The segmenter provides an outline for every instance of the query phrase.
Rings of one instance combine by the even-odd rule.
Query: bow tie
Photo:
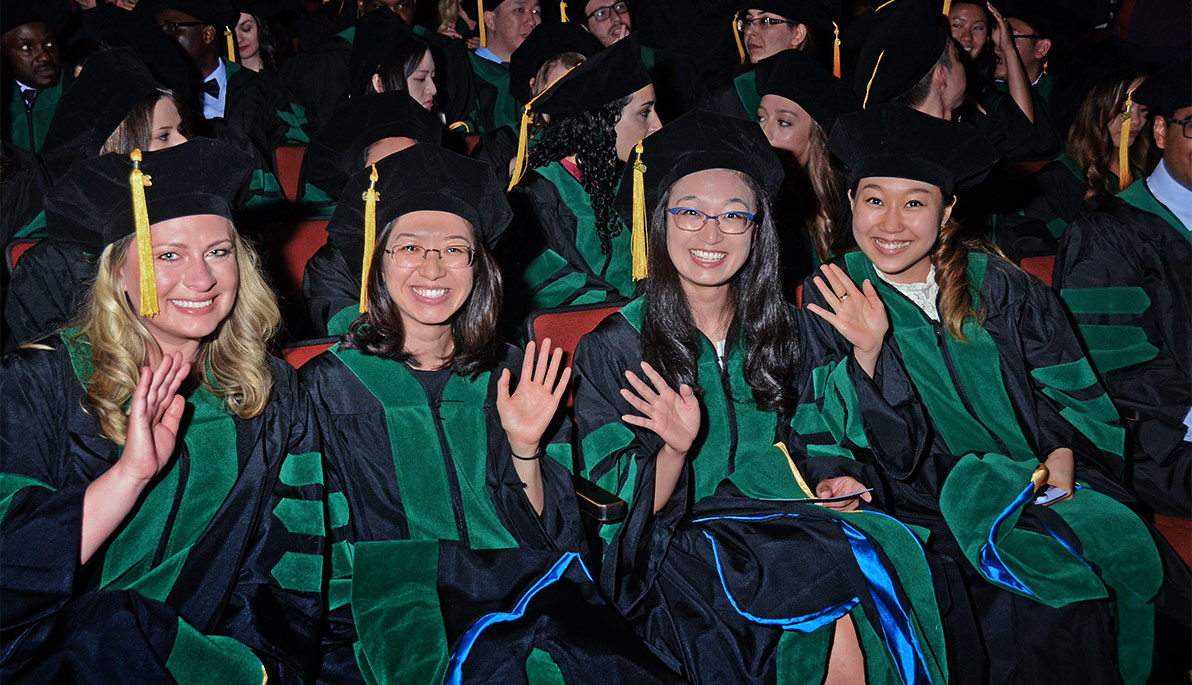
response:
[[[211,79],[203,82],[202,89],[205,93],[213,98],[218,99],[220,90],[219,84],[216,79]]]

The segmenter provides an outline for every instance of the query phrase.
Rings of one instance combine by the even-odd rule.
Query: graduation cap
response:
[[[403,44],[416,39],[412,29],[395,13],[383,8],[379,8],[370,12],[359,19],[356,25],[349,63],[350,74],[349,91],[354,97],[366,91],[373,74],[375,74],[387,57],[399,49]]]
[[[307,152],[307,179],[315,186],[338,198],[351,176],[363,168],[363,158],[368,148],[381,139],[392,137],[409,137],[417,141],[437,145],[441,143],[443,127],[437,117],[419,104],[405,91],[393,91],[378,94],[352,98],[338,107],[331,118],[313,136]]]
[[[362,263],[360,313],[368,311],[367,288],[370,267],[378,232],[400,216],[417,211],[442,211],[457,215],[470,223],[490,249],[494,247],[513,216],[500,185],[489,166],[434,145],[419,144],[384,159],[352,177],[328,225],[328,232],[335,237],[349,264]]]
[[[520,125],[518,155],[509,188],[513,189],[523,174],[531,111],[557,116],[568,116],[596,110],[602,106],[632,94],[650,84],[651,80],[641,59],[640,43],[634,33],[626,37],[570,70],[529,101],[524,107]]]
[[[839,51],[839,27],[835,20],[841,16],[840,0],[745,0],[746,4],[734,14],[732,28],[741,64],[745,64],[746,52],[741,39],[742,31],[738,22],[741,14],[749,10],[772,13],[786,19],[807,25],[811,29],[834,32],[834,69],[838,77],[840,64]]]
[[[646,277],[646,236],[647,208],[657,206],[663,193],[684,176],[708,169],[728,169],[740,172],[752,178],[772,196],[777,193],[784,177],[784,170],[776,154],[759,127],[751,121],[706,110],[695,110],[681,116],[638,143],[633,163],[627,166],[613,205],[624,221],[632,225],[631,246],[634,280]]]
[[[226,41],[227,53],[227,59],[232,62],[236,62],[236,42],[233,30],[239,21],[239,11],[227,0],[158,0],[158,9],[172,9],[183,13],[212,26],[223,33]]]
[[[3,10],[0,14],[0,36],[11,30],[30,23],[42,23],[48,25],[55,36],[60,36],[66,27],[70,16],[72,4],[70,0],[4,0]]]
[[[1175,111],[1192,105],[1192,60],[1185,59],[1181,62],[1167,67],[1147,78],[1133,93],[1133,101],[1147,106],[1153,115],[1173,116]]]
[[[486,28],[484,18],[484,11],[493,11],[505,0],[476,0],[477,13],[476,15],[477,27],[479,31],[480,47],[487,47]],[[460,0],[462,2],[468,0]]]
[[[587,31],[577,24],[571,23],[545,23],[537,25],[512,54],[510,61],[510,92],[519,102],[528,103],[533,97],[529,83],[530,79],[535,77],[543,65],[550,60],[564,53],[574,52],[589,58],[602,50],[601,44]]]
[[[248,183],[254,167],[253,157],[233,146],[213,139],[196,139],[181,145],[154,152],[135,151],[130,155],[109,154],[83,161],[72,168],[47,196],[45,204],[47,232],[52,239],[75,243],[98,252],[111,243],[135,232],[140,263],[141,315],[152,316],[157,313],[157,298],[150,235],[150,224],[186,216],[212,214],[232,219],[234,205]]]
[[[857,112],[840,116],[829,138],[827,147],[847,166],[853,185],[861,179],[871,177],[890,177],[912,179],[935,185],[949,198],[957,188],[970,186],[980,182],[1000,157],[992,146],[972,125],[940,119],[894,103],[885,103]]]
[[[941,17],[929,0],[891,0],[856,23],[845,35],[846,43],[862,44],[854,76],[853,90],[865,107],[892,100],[906,93],[931,71],[944,53],[950,39],[949,31],[941,24]]]
[[[111,135],[138,104],[161,87],[133,49],[125,47],[104,50],[89,57],[83,70],[75,81],[62,95],[47,132],[44,147],[45,151],[72,149],[86,157],[97,156]]]
[[[560,17],[562,23],[573,23],[580,26],[585,26],[588,18],[586,8],[590,0],[560,0]],[[608,0],[609,5],[615,4],[618,0]]]
[[[789,99],[803,108],[826,133],[830,132],[838,116],[860,109],[860,104],[848,86],[830,74],[813,58],[797,50],[789,49],[780,52],[758,63],[756,71],[757,90],[759,95],[773,94]]]

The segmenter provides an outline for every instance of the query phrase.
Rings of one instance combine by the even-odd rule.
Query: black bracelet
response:
[[[541,448],[539,448],[533,457],[522,457],[511,451],[511,454],[514,459],[522,461],[538,461],[545,455],[545,451]]]

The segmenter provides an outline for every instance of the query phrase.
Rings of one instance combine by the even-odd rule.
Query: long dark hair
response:
[[[497,343],[497,321],[502,299],[502,281],[499,269],[477,231],[471,227],[475,253],[473,264],[473,289],[451,321],[454,350],[445,367],[462,376],[474,376],[495,367]],[[368,287],[369,311],[356,319],[340,341],[343,348],[404,363],[411,358],[404,348],[404,329],[401,313],[390,295],[385,282],[383,261],[387,256],[383,249],[376,249],[372,257]],[[397,220],[393,220],[383,230],[376,243],[379,248],[386,245]]]
[[[1066,152],[1084,172],[1086,177],[1086,191],[1083,198],[1088,206],[1102,204],[1119,191],[1117,184],[1111,182],[1111,162],[1116,160],[1119,150],[1113,143],[1108,128],[1124,106],[1129,88],[1135,79],[1143,78],[1148,74],[1142,70],[1128,70],[1111,75],[1099,81],[1085,97],[1069,130]],[[1135,128],[1140,133],[1129,147],[1129,171],[1134,179],[1145,178],[1156,163],[1150,135],[1145,129],[1152,128],[1149,118],[1146,127]]]
[[[393,91],[408,92],[407,78],[415,71],[430,48],[430,43],[419,37],[412,37],[400,41],[381,63],[376,73],[380,76],[386,92]],[[365,86],[365,93],[370,95],[373,91],[371,79]]]
[[[770,197],[751,177],[741,174],[757,200],[753,244],[748,259],[729,282],[733,312],[726,343],[731,346],[739,339],[744,346],[744,376],[760,409],[777,412],[781,417],[792,417],[796,402],[795,378],[799,364],[799,336],[796,322],[783,296],[779,268],[779,238],[773,222]],[[697,364],[702,343],[676,269],[670,258],[667,246],[668,217],[667,210],[671,189],[667,189],[651,217],[649,235],[649,277],[645,282],[644,293],[646,310],[642,330],[643,356],[674,389],[685,383],[697,388]]]
[[[622,227],[613,210],[614,190],[621,174],[616,151],[616,135],[615,128],[632,96],[630,95],[606,104],[593,111],[553,118],[543,138],[529,151],[528,169],[541,167],[573,154],[577,156],[577,165],[581,173],[581,184],[589,196],[594,211],[596,228],[600,241],[602,254],[610,254],[612,237],[620,234]]]

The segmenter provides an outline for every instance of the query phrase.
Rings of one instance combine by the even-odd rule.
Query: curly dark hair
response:
[[[632,96],[630,95],[606,104],[593,111],[553,118],[544,136],[532,149],[528,157],[527,169],[536,169],[575,153],[581,176],[581,183],[589,196],[595,216],[596,229],[600,240],[602,254],[610,254],[612,237],[619,235],[623,228],[613,209],[614,192],[620,176],[621,165],[617,157],[615,128]]]
[[[484,245],[482,238],[473,225],[472,234],[475,253],[473,264],[473,290],[451,321],[454,352],[446,367],[457,375],[474,377],[495,367],[498,338],[497,322],[502,300],[502,278],[495,260]],[[343,348],[404,363],[410,359],[404,345],[404,328],[400,311],[390,295],[385,282],[383,261],[387,256],[383,249],[375,249],[371,262],[368,287],[369,310],[354,321],[340,343]],[[375,243],[378,247],[386,245],[396,220],[387,225]]]
[[[777,412],[784,420],[793,416],[797,399],[795,386],[800,354],[798,326],[783,294],[779,269],[779,238],[772,216],[771,201],[765,190],[750,177],[740,174],[757,199],[753,244],[748,259],[729,283],[733,314],[727,337],[730,346],[739,338],[744,345],[744,376],[760,409]],[[697,388],[697,363],[702,343],[677,271],[669,255],[667,244],[669,217],[667,211],[671,190],[669,187],[650,217],[648,270],[650,275],[644,284],[645,314],[641,334],[643,356],[674,389],[684,383]]]

